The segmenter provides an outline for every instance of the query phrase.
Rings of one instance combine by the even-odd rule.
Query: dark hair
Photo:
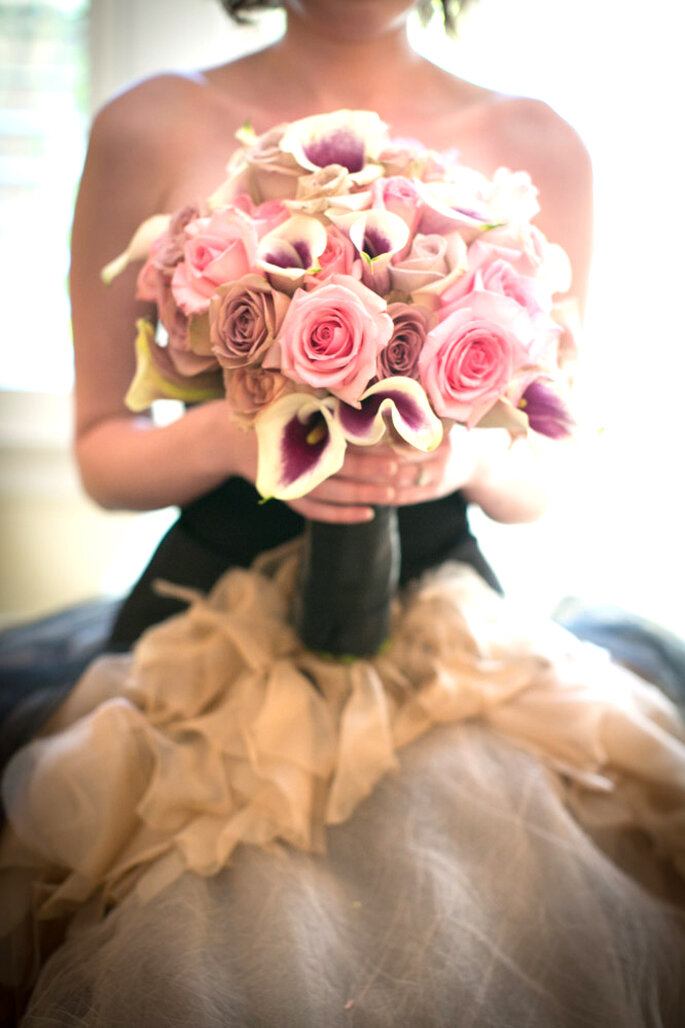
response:
[[[249,20],[244,16],[252,11],[278,8],[282,6],[281,0],[220,0],[221,5],[230,16],[238,23],[244,23]],[[439,4],[446,29],[452,33],[456,32],[458,16],[471,0],[440,0]],[[434,12],[435,8],[432,0],[419,0],[419,12],[423,21],[427,22]]]

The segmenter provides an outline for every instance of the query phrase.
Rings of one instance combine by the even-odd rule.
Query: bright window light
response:
[[[70,317],[66,285],[69,262],[69,233],[76,187],[84,155],[87,97],[87,3],[82,0],[56,0],[41,3],[13,0],[0,6],[0,280],[3,286],[3,358],[0,364],[0,388],[44,392],[69,390],[72,380]]]

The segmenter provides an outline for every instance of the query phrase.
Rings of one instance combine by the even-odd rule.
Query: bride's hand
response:
[[[421,503],[446,495],[469,483],[474,475],[477,463],[477,449],[471,436],[463,428],[455,427],[445,435],[441,444],[429,454],[413,449],[400,454],[387,445],[368,447],[348,446],[343,468],[305,496],[289,503],[294,510],[311,519],[331,522],[350,523],[369,520],[373,515],[372,507],[376,505],[400,506]]]

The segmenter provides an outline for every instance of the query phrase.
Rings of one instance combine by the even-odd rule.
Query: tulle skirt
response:
[[[561,1026],[681,1026],[685,1012],[685,733],[676,709],[656,690],[551,624],[534,622],[489,589],[472,571],[456,564],[426,578],[398,599],[389,649],[371,661],[331,662],[303,650],[287,620],[297,555],[290,547],[249,571],[229,571],[208,597],[189,596],[190,610],[147,632],[131,656],[105,657],[92,666],[41,735],[12,759],[2,789],[10,823],[0,848],[1,966],[10,989],[37,981],[24,1024],[94,1026],[358,1025]]]

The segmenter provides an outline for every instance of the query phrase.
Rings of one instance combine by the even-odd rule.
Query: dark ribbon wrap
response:
[[[376,655],[390,635],[391,603],[398,586],[400,570],[400,543],[397,509],[393,507],[375,507],[375,517],[369,522],[346,525],[310,521],[306,524],[302,559],[294,613],[296,630],[308,649],[336,657],[356,657]]]

